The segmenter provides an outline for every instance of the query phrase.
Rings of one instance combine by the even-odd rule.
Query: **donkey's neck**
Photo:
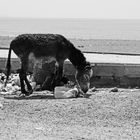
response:
[[[83,70],[87,64],[86,59],[82,52],[78,49],[74,47],[72,47],[71,50],[71,52],[69,56],[69,59],[74,66],[77,70]]]

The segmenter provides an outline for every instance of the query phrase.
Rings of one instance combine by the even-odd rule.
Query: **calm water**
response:
[[[0,18],[0,35],[9,35],[11,36],[23,33],[55,33],[62,34],[69,38],[73,38],[92,39],[128,39],[139,40],[140,38],[140,20],[103,20],[83,19],[27,19],[7,18]]]

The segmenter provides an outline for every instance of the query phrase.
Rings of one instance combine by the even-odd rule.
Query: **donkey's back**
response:
[[[63,36],[58,34],[23,34],[18,36],[12,41],[10,46],[13,51],[21,58],[21,57],[25,57],[29,55],[31,52],[37,57],[50,56],[57,57],[58,55],[62,55],[62,56],[67,54],[67,56],[69,52],[68,52],[71,46],[69,41]]]

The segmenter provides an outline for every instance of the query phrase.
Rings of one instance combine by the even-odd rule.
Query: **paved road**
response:
[[[124,55],[107,54],[102,54],[88,53],[84,53],[85,56],[89,62],[94,63],[109,63],[113,64],[111,63],[118,64],[135,64],[133,65],[138,64],[139,66],[140,62],[140,56]],[[0,57],[3,58],[7,58],[8,54],[8,50],[0,50]],[[13,58],[17,58],[17,57],[13,52],[11,56]]]

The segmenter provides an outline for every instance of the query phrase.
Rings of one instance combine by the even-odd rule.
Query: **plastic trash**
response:
[[[56,87],[55,88],[54,93],[54,97],[57,98],[64,98],[64,94],[69,90],[70,90],[70,88],[63,86],[58,86]]]
[[[55,98],[60,99],[61,98],[62,99],[69,98],[73,98],[77,97],[78,93],[78,89],[76,87],[72,89],[64,86],[57,86],[59,87],[55,87],[54,96]]]
[[[64,95],[64,97],[69,98],[76,98],[77,97],[79,92],[77,88],[75,86],[75,88],[68,90]]]

